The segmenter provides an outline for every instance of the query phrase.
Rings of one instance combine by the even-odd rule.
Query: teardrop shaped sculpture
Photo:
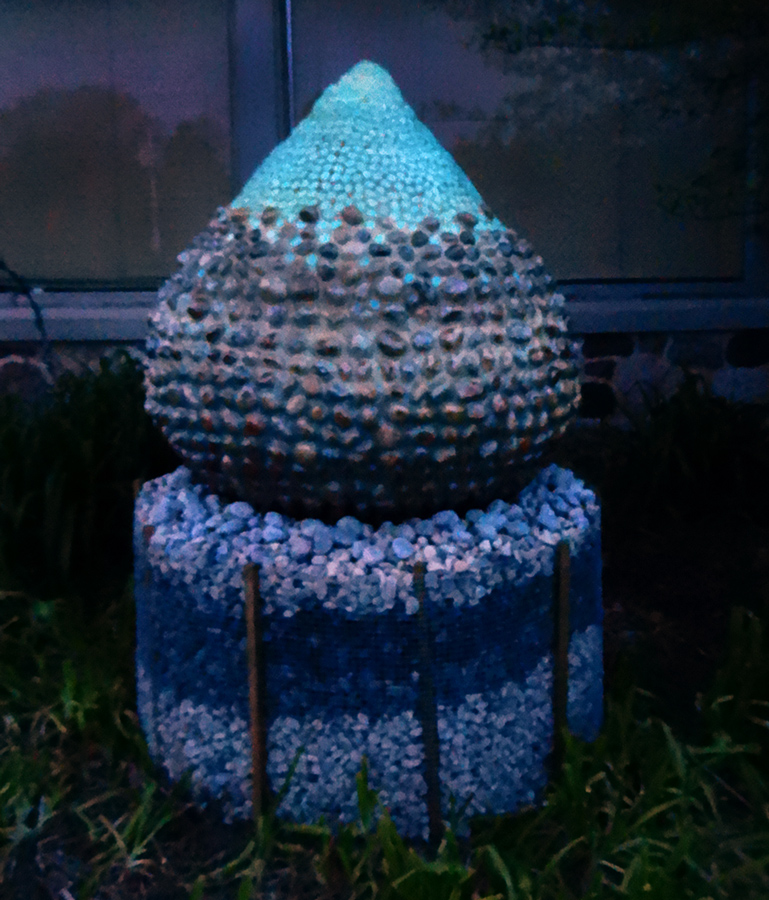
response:
[[[440,509],[485,504],[509,493],[510,476],[517,466],[536,457],[546,442],[561,435],[575,415],[579,397],[579,344],[568,335],[562,298],[527,243],[493,216],[474,186],[403,99],[388,73],[373,63],[361,62],[321,95],[309,116],[267,157],[229,207],[225,207],[179,258],[181,267],[162,288],[150,322],[146,369],[147,409],[197,478],[221,494],[249,501],[257,510],[333,520],[347,514],[373,519],[431,515]]]

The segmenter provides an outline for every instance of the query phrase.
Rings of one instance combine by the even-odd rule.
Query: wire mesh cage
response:
[[[222,797],[229,819],[252,815],[252,740],[246,605],[257,589],[267,788],[276,793],[299,755],[291,781],[277,813],[301,822],[344,822],[357,818],[356,776],[366,755],[370,782],[404,834],[428,838],[430,801],[442,811],[464,807],[466,815],[512,812],[536,801],[547,781],[547,760],[554,743],[554,643],[557,631],[556,548],[560,541],[570,556],[566,719],[572,732],[591,741],[602,718],[602,669],[600,512],[594,495],[568,472],[553,466],[538,475],[514,505],[497,502],[462,519],[450,511],[375,530],[350,518],[332,527],[316,521],[257,514],[244,502],[226,505],[191,480],[186,468],[145,484],[137,497],[135,524],[138,707],[152,756],[176,779],[189,769],[197,795]]]

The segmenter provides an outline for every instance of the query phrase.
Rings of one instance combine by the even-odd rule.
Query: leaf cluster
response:
[[[40,408],[25,408],[15,396],[0,396],[0,575],[8,587],[24,586],[47,597],[66,590],[88,595],[106,580],[121,585],[130,570],[134,480],[155,477],[181,463],[144,410],[144,389],[142,368],[125,352],[111,360],[101,359],[99,372],[80,375],[66,373],[59,378],[49,400]]]

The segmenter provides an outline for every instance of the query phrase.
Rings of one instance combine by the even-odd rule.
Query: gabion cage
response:
[[[279,813],[300,822],[353,820],[357,811],[355,777],[366,754],[371,782],[404,834],[427,837],[425,763],[419,688],[424,672],[413,569],[417,559],[426,563],[424,610],[438,725],[442,810],[468,803],[466,814],[512,812],[537,798],[547,779],[545,762],[553,742],[552,691],[553,561],[556,542],[568,539],[572,557],[568,721],[572,732],[591,740],[602,723],[602,668],[600,518],[594,495],[568,472],[552,466],[527,487],[516,506],[498,502],[461,520],[452,511],[375,530],[351,519],[331,528],[320,522],[257,514],[243,502],[226,505],[192,481],[186,468],[146,484],[138,497],[135,523],[138,699],[140,717],[153,755],[175,779],[190,768],[198,794],[224,797],[231,818],[251,814],[250,751],[243,568],[249,562],[260,564],[267,689],[268,776],[272,790],[278,791],[298,748],[305,747]]]

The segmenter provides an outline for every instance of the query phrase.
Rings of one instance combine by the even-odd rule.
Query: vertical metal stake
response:
[[[142,531],[145,550],[146,551],[149,545],[150,541],[154,534],[155,526],[151,525],[144,525]],[[143,581],[145,587],[149,587],[152,577],[152,570],[150,564],[145,559],[145,564]]]
[[[552,707],[553,711],[553,740],[552,769],[553,774],[557,773],[562,767],[565,751],[565,735],[567,727],[567,710],[569,671],[568,660],[570,604],[569,603],[570,581],[570,555],[568,542],[562,539],[556,547],[554,574],[554,595],[553,599],[554,617],[554,630],[553,653],[554,662]]]
[[[432,673],[430,644],[426,617],[424,609],[425,579],[425,561],[415,562],[413,581],[415,592],[418,598],[419,608],[418,616],[420,663],[419,681],[420,687],[421,723],[424,749],[425,765],[426,796],[429,830],[429,843],[433,849],[437,849],[443,834],[439,773],[440,758],[435,691]]]
[[[151,538],[154,533],[154,526],[150,525],[144,525],[142,532],[144,541],[145,549],[148,545]],[[143,483],[141,479],[135,479],[132,483],[134,506],[136,506],[138,495],[141,490]],[[151,580],[151,571],[150,567],[145,560],[144,581],[145,586],[148,586]]]
[[[148,547],[155,530],[154,525],[143,525],[142,530],[143,552],[143,576],[140,580],[148,593],[142,598],[142,607],[140,612],[136,599],[137,584],[134,582],[134,602],[137,619],[136,623],[137,639],[141,628],[146,654],[145,661],[149,668],[148,675],[151,679],[150,701],[151,705],[146,737],[149,749],[153,756],[157,747],[158,739],[156,724],[158,719],[157,708],[157,697],[160,686],[157,682],[158,666],[160,659],[160,652],[155,639],[153,599],[150,592],[152,580],[152,568],[147,558]],[[136,479],[132,482],[134,509],[144,482],[140,479]]]
[[[250,728],[252,751],[252,798],[254,823],[258,826],[268,800],[267,759],[265,702],[266,690],[262,624],[262,604],[259,581],[259,565],[249,564],[243,568],[243,577],[245,589],[245,606],[249,692]]]

